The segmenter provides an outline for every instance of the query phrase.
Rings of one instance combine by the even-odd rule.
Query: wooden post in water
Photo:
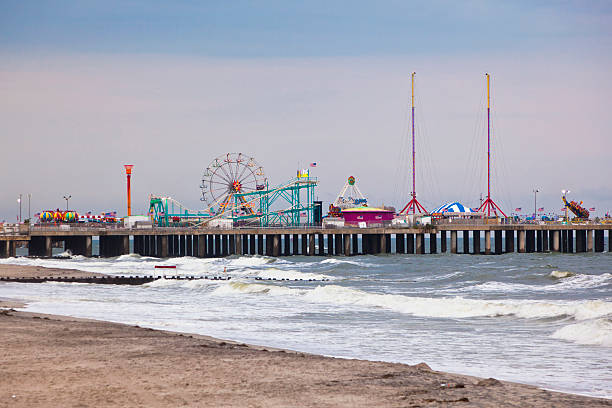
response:
[[[440,241],[441,253],[446,253],[447,251],[447,241],[446,232],[447,231],[443,230],[441,231],[440,232]]]
[[[343,240],[344,242],[344,255],[347,256],[351,256],[351,235],[349,234],[344,234]]]
[[[452,229],[450,238],[451,242],[451,253],[453,254],[457,254],[457,231],[453,230]]]
[[[464,230],[463,232],[462,230],[463,246],[463,253],[465,254],[469,254],[469,230]]]
[[[506,230],[505,233],[505,240],[506,252],[509,253],[513,253],[515,250],[515,237],[514,230]]]
[[[502,238],[502,230],[496,230],[494,231],[495,237],[495,253],[499,255],[503,253]]]
[[[595,230],[594,233],[595,245],[595,249],[594,247],[595,252],[603,252],[604,250],[604,231],[602,230]]]
[[[403,234],[396,234],[396,253],[402,254],[405,253],[405,235]]]
[[[490,255],[491,253],[491,232],[488,228],[486,231],[485,229],[485,253],[486,255]]]
[[[474,230],[472,231],[473,239],[472,237],[473,243],[473,253],[479,255],[480,255],[481,251],[480,246],[480,230]]]

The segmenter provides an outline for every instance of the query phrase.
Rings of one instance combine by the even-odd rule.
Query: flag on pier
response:
[[[589,211],[594,211],[597,209],[594,207],[590,208],[589,207]]]
[[[538,208],[538,212],[543,212],[544,210],[544,208],[542,207],[540,208]]]
[[[316,162],[312,162],[311,164],[310,162],[310,167],[316,167],[317,165],[317,163]]]
[[[518,212],[522,210],[522,209],[520,206],[519,208],[515,208],[515,211]]]

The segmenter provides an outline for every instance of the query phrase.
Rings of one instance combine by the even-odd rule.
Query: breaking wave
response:
[[[561,279],[576,275],[574,273],[567,271],[563,271],[553,270],[549,275],[549,277],[554,278]]]
[[[421,297],[411,297],[403,295],[375,294],[333,285],[318,287],[306,293],[305,297],[311,301],[379,307],[402,313],[423,317],[458,318],[508,316],[512,315],[522,318],[536,319],[569,316],[579,320],[591,319],[612,313],[612,302],[597,300],[566,302],[519,300],[487,300],[458,297],[431,298]]]
[[[585,345],[598,345],[608,347],[612,347],[612,321],[608,318],[599,318],[568,325],[557,330],[553,333],[551,337]]]
[[[327,275],[321,274],[302,272],[294,270],[283,270],[275,268],[271,268],[263,270],[257,272],[256,276],[261,278],[268,279],[268,278],[272,279],[305,280],[310,280],[308,279],[317,280],[335,280],[336,278]]]

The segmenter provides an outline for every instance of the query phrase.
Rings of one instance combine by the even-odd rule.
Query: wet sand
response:
[[[105,274],[88,272],[72,269],[51,268],[39,266],[12,265],[10,264],[0,264],[0,277],[52,277],[50,276],[56,277],[60,276],[65,277],[82,277],[105,276]]]
[[[425,364],[409,365],[325,357],[230,342],[203,336],[167,332],[106,322],[14,311],[8,308],[23,306],[14,301],[0,300],[0,402],[0,407],[148,407],[402,407],[441,406],[476,407],[612,407],[612,401],[547,391],[532,386],[433,371]]]

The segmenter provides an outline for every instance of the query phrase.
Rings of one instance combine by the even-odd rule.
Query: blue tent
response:
[[[477,210],[467,207],[462,204],[458,202],[448,202],[431,211],[432,214],[438,213],[449,214],[449,213],[453,214],[457,214],[476,213]]]

